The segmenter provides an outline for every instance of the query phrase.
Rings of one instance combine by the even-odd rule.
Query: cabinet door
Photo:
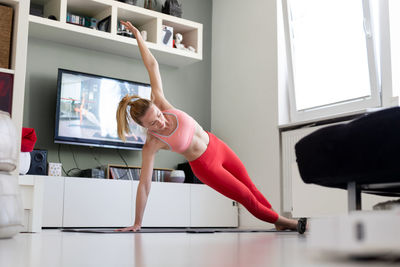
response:
[[[64,212],[63,227],[119,227],[132,225],[133,221],[132,212],[132,181],[104,179],[86,178],[66,178],[65,183]]]
[[[65,177],[54,177],[44,176],[43,179],[44,188],[43,197],[43,210],[42,227],[62,227],[63,210],[64,192],[64,181]]]
[[[228,198],[209,187],[201,184],[191,184],[191,208],[190,206],[191,212],[190,217],[191,222],[190,227],[238,227],[238,207],[235,201]]]
[[[186,184],[161,182],[152,182],[151,191],[147,203],[142,223],[142,227],[188,227],[190,224],[190,185]],[[133,195],[133,204],[136,200],[136,191]]]

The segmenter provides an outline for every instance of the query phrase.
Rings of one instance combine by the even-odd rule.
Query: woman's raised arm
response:
[[[142,58],[144,64],[148,72],[150,80],[151,88],[152,88],[151,99],[161,110],[172,108],[172,105],[166,100],[163,92],[162,83],[158,62],[157,61],[148,48],[139,31],[139,30],[128,21],[121,21],[121,25],[122,24],[131,32],[135,35]]]

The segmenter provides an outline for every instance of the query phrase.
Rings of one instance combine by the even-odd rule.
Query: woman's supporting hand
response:
[[[132,226],[120,229],[117,229],[114,231],[119,232],[126,232],[131,231],[135,232],[141,229],[141,224],[136,223]]]
[[[138,29],[136,27],[132,25],[130,21],[122,21],[121,19],[120,23],[126,27],[130,32],[134,34],[137,39],[137,36],[140,35],[140,33]]]

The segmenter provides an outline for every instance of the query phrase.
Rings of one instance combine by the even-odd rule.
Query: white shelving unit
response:
[[[11,117],[17,131],[17,144],[21,143],[22,126],[23,118],[24,97],[25,87],[26,66],[28,31],[28,17],[25,15],[29,13],[29,1],[23,0],[0,0],[0,4],[7,6],[12,7],[14,11],[13,18],[13,25],[11,43],[11,54],[10,69],[0,69],[0,72],[10,73],[14,75],[13,82],[12,111]],[[18,173],[15,170],[13,174]]]
[[[8,69],[0,68],[0,72],[12,74],[16,73],[15,72],[15,71],[11,69]]]
[[[202,24],[183,19],[135,6],[112,0],[31,0],[32,3],[44,6],[44,18],[32,15],[29,15],[29,36],[32,37],[61,43],[78,47],[86,48],[127,57],[140,58],[140,53],[135,39],[130,37],[122,36],[117,34],[117,23],[121,20],[128,20],[140,30],[146,30],[148,35],[147,44],[161,65],[162,64],[179,67],[203,60],[202,59]],[[66,16],[67,12],[78,15],[92,17],[98,20],[111,16],[110,32],[106,32],[77,25],[67,23]],[[164,25],[173,27],[174,33],[181,33],[183,36],[183,42],[186,47],[190,45],[196,49],[196,52],[187,51],[165,46],[162,42],[162,26]],[[50,15],[56,16],[57,20],[51,20],[46,18]]]
[[[24,211],[24,220],[23,218],[24,231],[31,232],[40,232],[42,228],[43,200],[43,192],[44,188],[43,183],[44,179],[41,177],[25,175],[26,176],[20,176],[18,177],[22,202],[22,207]]]
[[[43,227],[116,227],[132,225],[134,221],[136,196],[138,181],[105,179],[37,176],[25,175],[29,178],[34,180],[38,179],[43,180],[43,200],[42,215]],[[191,184],[156,182],[152,182],[151,191],[147,202],[142,227],[238,227],[238,207],[236,203],[203,184]],[[21,175],[20,179],[26,177]]]

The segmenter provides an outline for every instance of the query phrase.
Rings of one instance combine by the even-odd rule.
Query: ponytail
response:
[[[150,100],[142,98],[137,95],[128,95],[128,94],[123,97],[119,103],[116,114],[117,125],[117,129],[119,138],[126,142],[126,134],[130,134],[130,130],[129,123],[130,117],[138,124],[142,126],[140,119],[146,112],[152,103]]]

